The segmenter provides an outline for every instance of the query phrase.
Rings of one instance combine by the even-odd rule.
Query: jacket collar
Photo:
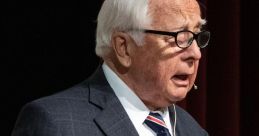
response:
[[[100,65],[95,73],[88,79],[90,93],[89,98],[90,103],[94,104],[95,105],[101,109],[101,111],[96,117],[94,120],[96,124],[100,127],[105,134],[109,136],[116,136],[120,135],[129,136],[137,136],[138,134],[127,114],[116,95],[115,94],[106,79],[102,69]]]

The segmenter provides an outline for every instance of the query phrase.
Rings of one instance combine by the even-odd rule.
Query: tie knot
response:
[[[146,120],[150,121],[157,124],[162,126],[166,128],[166,126],[164,121],[162,117],[159,113],[155,113],[151,112],[150,113],[147,118]]]
[[[151,112],[150,113],[147,117],[144,123],[156,133],[157,135],[162,136],[170,136],[170,134],[168,128],[167,128],[165,123],[162,117],[159,113],[155,113]]]

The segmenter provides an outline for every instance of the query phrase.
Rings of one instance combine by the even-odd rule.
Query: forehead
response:
[[[194,27],[201,24],[202,20],[200,14],[200,10],[199,5],[196,0],[150,0],[149,7],[149,15],[151,16],[152,20],[152,27],[159,29],[176,29],[184,27]]]

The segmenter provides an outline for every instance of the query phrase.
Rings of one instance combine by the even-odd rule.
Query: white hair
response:
[[[111,49],[110,45],[111,43],[111,37],[113,32],[116,31],[121,31],[128,32],[139,45],[143,40],[143,35],[144,34],[139,31],[128,31],[131,30],[136,30],[141,29],[146,26],[150,25],[151,21],[151,17],[148,16],[148,1],[150,0],[104,0],[104,2],[98,15],[97,23],[96,38],[96,46],[95,51],[98,56],[103,57],[107,55]]]

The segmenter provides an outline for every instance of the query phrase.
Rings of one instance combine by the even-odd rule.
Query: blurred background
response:
[[[1,134],[6,135],[10,135],[16,120],[19,112],[24,104],[41,97],[49,95],[70,87],[86,79],[96,68],[99,64],[99,58],[94,54],[95,39],[96,18],[103,0],[87,1],[80,0],[74,1],[62,1],[54,0],[50,2],[46,1],[28,1],[8,0],[6,6],[2,12],[2,44],[3,49],[1,51],[4,57],[2,79],[3,89],[1,94],[2,124],[5,126]],[[208,21],[207,28],[212,34],[210,44],[207,49],[202,50],[203,57],[201,63],[197,80],[198,90],[190,92],[187,99],[178,104],[184,108],[208,131],[211,136],[254,136],[259,135],[259,109],[257,105],[259,102],[259,42],[258,33],[259,15],[258,10],[259,6],[259,2],[255,0],[200,0],[203,6],[203,11]]]

